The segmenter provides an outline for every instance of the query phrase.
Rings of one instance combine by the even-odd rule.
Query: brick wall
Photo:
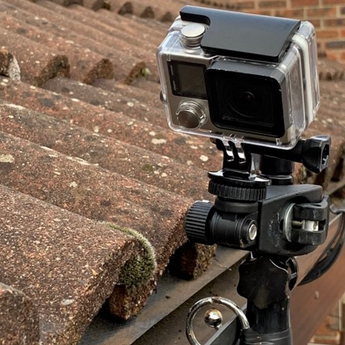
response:
[[[313,23],[317,31],[317,38],[320,55],[326,55],[330,58],[345,63],[345,0],[239,0],[235,1],[229,0],[195,0],[201,4],[216,6],[215,7],[252,13],[278,16],[296,18],[303,20],[308,20]]]
[[[308,345],[313,345],[322,344],[326,345],[330,344],[335,345],[343,345],[344,343],[341,334],[341,321],[343,316],[341,310],[343,303],[342,301],[339,301],[332,311],[330,315],[325,318],[322,322],[316,331],[315,334]],[[344,301],[344,296],[343,299]]]

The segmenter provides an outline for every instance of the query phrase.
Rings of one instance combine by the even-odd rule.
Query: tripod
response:
[[[327,167],[329,154],[330,138],[326,136],[318,136],[305,140],[300,140],[292,150],[283,150],[244,144],[238,147],[232,142],[216,141],[217,148],[223,152],[223,168],[217,172],[210,172],[209,193],[216,195],[215,203],[196,201],[188,212],[185,225],[188,238],[194,242],[210,245],[217,244],[232,248],[247,250],[251,253],[239,268],[239,276],[238,293],[247,299],[246,315],[231,301],[215,297],[200,301],[191,309],[187,322],[187,336],[191,344],[198,344],[191,326],[195,314],[205,304],[223,304],[233,310],[239,318],[242,330],[239,336],[239,345],[292,345],[289,302],[290,294],[297,281],[297,267],[294,257],[310,253],[326,240],[328,227],[329,209],[328,197],[323,196],[322,186],[312,185],[294,185],[292,177],[294,162],[300,162],[311,171],[317,173]],[[261,175],[257,175],[252,173],[253,154],[259,155]],[[220,319],[215,315],[210,315],[209,324],[217,329],[220,325]]]

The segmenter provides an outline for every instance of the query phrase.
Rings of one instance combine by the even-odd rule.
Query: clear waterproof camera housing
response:
[[[161,99],[165,106],[169,126],[175,131],[243,143],[287,149],[293,147],[315,116],[319,105],[319,89],[317,69],[317,53],[315,31],[311,23],[297,20],[248,14],[190,6],[186,6],[181,10],[180,15],[171,26],[166,37],[158,49],[157,54],[161,84]]]

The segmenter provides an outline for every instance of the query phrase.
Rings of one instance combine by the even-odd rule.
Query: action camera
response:
[[[293,147],[315,116],[319,105],[319,89],[317,69],[317,54],[315,30],[312,24],[306,21],[248,14],[190,6],[186,6],[180,11],[180,15],[171,26],[166,37],[158,49],[157,54],[161,84],[161,99],[165,106],[169,127],[178,132],[200,135],[218,139],[264,146],[271,146],[286,149]]]

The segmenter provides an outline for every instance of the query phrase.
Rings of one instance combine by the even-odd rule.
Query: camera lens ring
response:
[[[272,94],[277,91],[277,85],[269,78],[259,76],[247,75],[236,72],[225,72],[219,69],[210,71],[211,78],[209,80],[213,90],[210,94],[212,104],[210,114],[212,122],[219,128],[226,129],[239,129],[247,131],[253,129],[257,132],[262,132],[269,133],[276,125],[274,110],[275,110],[275,101]]]

